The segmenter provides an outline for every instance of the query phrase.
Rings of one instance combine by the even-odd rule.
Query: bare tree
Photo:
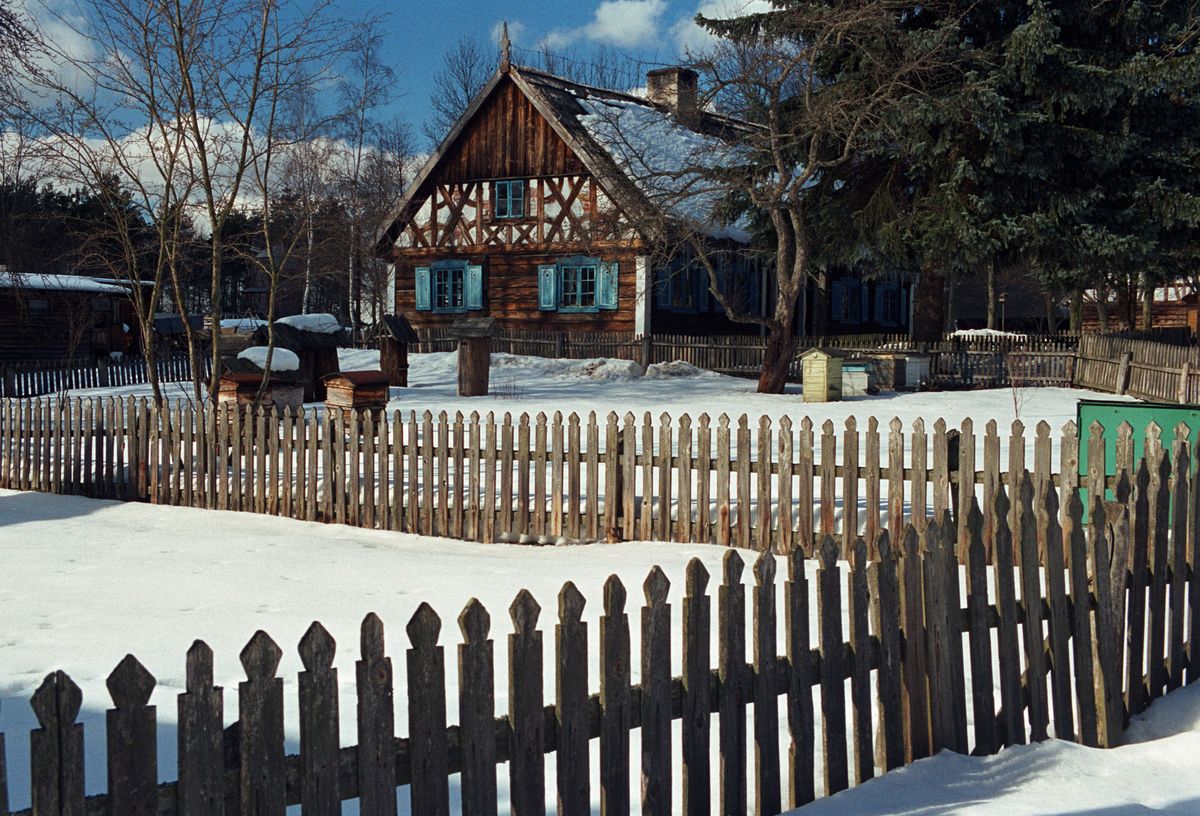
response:
[[[0,104],[5,108],[13,107],[20,98],[18,87],[13,80],[18,74],[39,75],[40,71],[36,64],[36,58],[42,51],[42,40],[35,28],[24,16],[17,3],[7,0],[0,0]],[[6,118],[1,112],[0,123]]]
[[[475,38],[464,36],[443,54],[441,65],[433,77],[433,90],[430,95],[432,114],[423,127],[423,132],[433,148],[439,145],[474,98],[487,83],[493,72],[495,65],[494,50]]]

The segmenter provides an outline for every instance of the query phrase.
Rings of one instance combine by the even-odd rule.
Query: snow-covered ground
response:
[[[588,600],[584,618],[590,627],[590,686],[598,683],[597,641],[601,588],[609,574],[618,574],[628,587],[632,643],[639,643],[641,584],[652,565],[661,565],[671,582],[673,665],[678,674],[680,600],[686,563],[698,556],[714,577],[709,590],[714,594],[723,550],[711,546],[647,543],[551,548],[523,548],[475,544],[243,514],[0,491],[0,603],[6,612],[0,642],[0,731],[7,733],[12,806],[28,805],[28,731],[36,725],[27,700],[47,672],[64,668],[83,689],[88,791],[104,790],[104,709],[110,705],[104,679],[128,651],[136,655],[160,682],[152,700],[160,717],[160,774],[173,779],[175,697],[184,685],[184,654],[194,638],[204,638],[215,651],[215,681],[226,688],[226,720],[236,719],[236,684],[243,678],[237,654],[256,629],[266,630],[282,647],[289,751],[297,749],[296,673],[302,669],[295,646],[312,620],[320,620],[337,639],[343,744],[355,743],[354,672],[360,620],[372,610],[383,619],[396,676],[397,730],[406,732],[405,625],[422,600],[442,615],[451,723],[457,694],[453,644],[460,639],[454,620],[468,598],[478,597],[491,612],[497,678],[507,677],[505,635],[511,630],[506,610],[519,589],[528,587],[542,607],[540,629],[552,632],[558,590],[572,580]],[[1120,814],[1172,807],[1176,813],[1196,813],[1200,804],[1200,775],[1188,772],[1200,747],[1200,694],[1193,689],[1156,704],[1128,736],[1137,743],[1107,754],[1064,743],[1013,749],[991,758],[937,757],[825,802],[807,813],[998,813]],[[554,636],[546,634],[544,694],[553,699]],[[554,760],[547,758],[547,787],[552,801]],[[497,690],[497,712],[508,709],[503,683]],[[633,735],[632,756],[638,757],[637,733]],[[502,797],[508,774],[501,769]]]

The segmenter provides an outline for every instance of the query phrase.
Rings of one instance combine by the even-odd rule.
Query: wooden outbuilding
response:
[[[323,379],[326,391],[325,403],[326,407],[357,411],[370,411],[377,416],[381,414],[386,406],[389,396],[388,378],[382,371],[375,370],[340,372],[328,375]]]
[[[486,396],[488,392],[492,339],[496,333],[495,321],[491,318],[460,319],[452,327],[453,335],[458,341],[457,353],[458,371],[458,396]]]
[[[304,402],[324,401],[326,395],[324,377],[339,371],[338,348],[348,345],[348,336],[344,330],[332,331],[317,331],[299,328],[277,320],[274,326],[275,347],[290,350],[299,356],[298,376],[304,385]],[[256,330],[251,341],[251,345],[268,345],[268,326],[263,326]]]
[[[843,384],[843,363],[844,353],[832,349],[814,348],[802,353],[802,390],[804,402],[819,402],[838,401],[842,400]]]
[[[408,387],[408,347],[419,342],[419,337],[405,316],[401,315],[384,315],[383,320],[383,329],[380,335],[380,367],[387,379],[388,385],[396,387]]]

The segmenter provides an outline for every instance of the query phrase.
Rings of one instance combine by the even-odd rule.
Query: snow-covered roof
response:
[[[250,333],[262,326],[266,325],[266,321],[261,319],[249,317],[243,317],[241,318],[228,318],[220,320],[220,327],[223,329],[229,329],[237,333]]]
[[[334,315],[326,313],[315,313],[303,315],[294,315],[281,318],[276,321],[277,324],[285,325],[299,330],[325,334],[333,334],[341,331],[342,327]]]
[[[293,351],[281,348],[275,348],[271,357],[271,367],[273,371],[295,371],[299,369],[299,357]],[[245,349],[237,355],[238,359],[245,360],[255,364],[261,369],[265,369],[269,348],[265,346],[254,346]]]
[[[710,172],[738,161],[739,147],[717,137],[696,131],[680,123],[675,115],[644,102],[616,99],[590,98],[578,102],[588,112],[578,118],[593,140],[607,152],[621,171],[627,175],[649,199],[690,226],[713,237],[749,243],[748,220],[744,217],[732,224],[723,223],[713,215],[728,189],[714,180]]]
[[[10,273],[6,268],[0,268],[0,288],[69,292],[88,292],[104,294],[127,295],[129,291],[128,287],[119,282],[95,277],[71,275]]]

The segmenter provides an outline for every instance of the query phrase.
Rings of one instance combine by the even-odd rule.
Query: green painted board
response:
[[[1082,478],[1087,476],[1087,450],[1091,424],[1098,421],[1104,428],[1106,455],[1106,475],[1113,476],[1116,471],[1116,457],[1115,448],[1118,425],[1127,421],[1133,427],[1134,461],[1138,461],[1142,455],[1146,428],[1152,421],[1161,427],[1164,447],[1169,451],[1175,434],[1175,428],[1181,421],[1191,429],[1189,439],[1194,443],[1200,433],[1200,405],[1185,405],[1166,403],[1134,402],[1106,400],[1081,400],[1077,406],[1077,423],[1080,441],[1079,460],[1079,473]],[[1081,499],[1087,507],[1086,491],[1082,491]]]

